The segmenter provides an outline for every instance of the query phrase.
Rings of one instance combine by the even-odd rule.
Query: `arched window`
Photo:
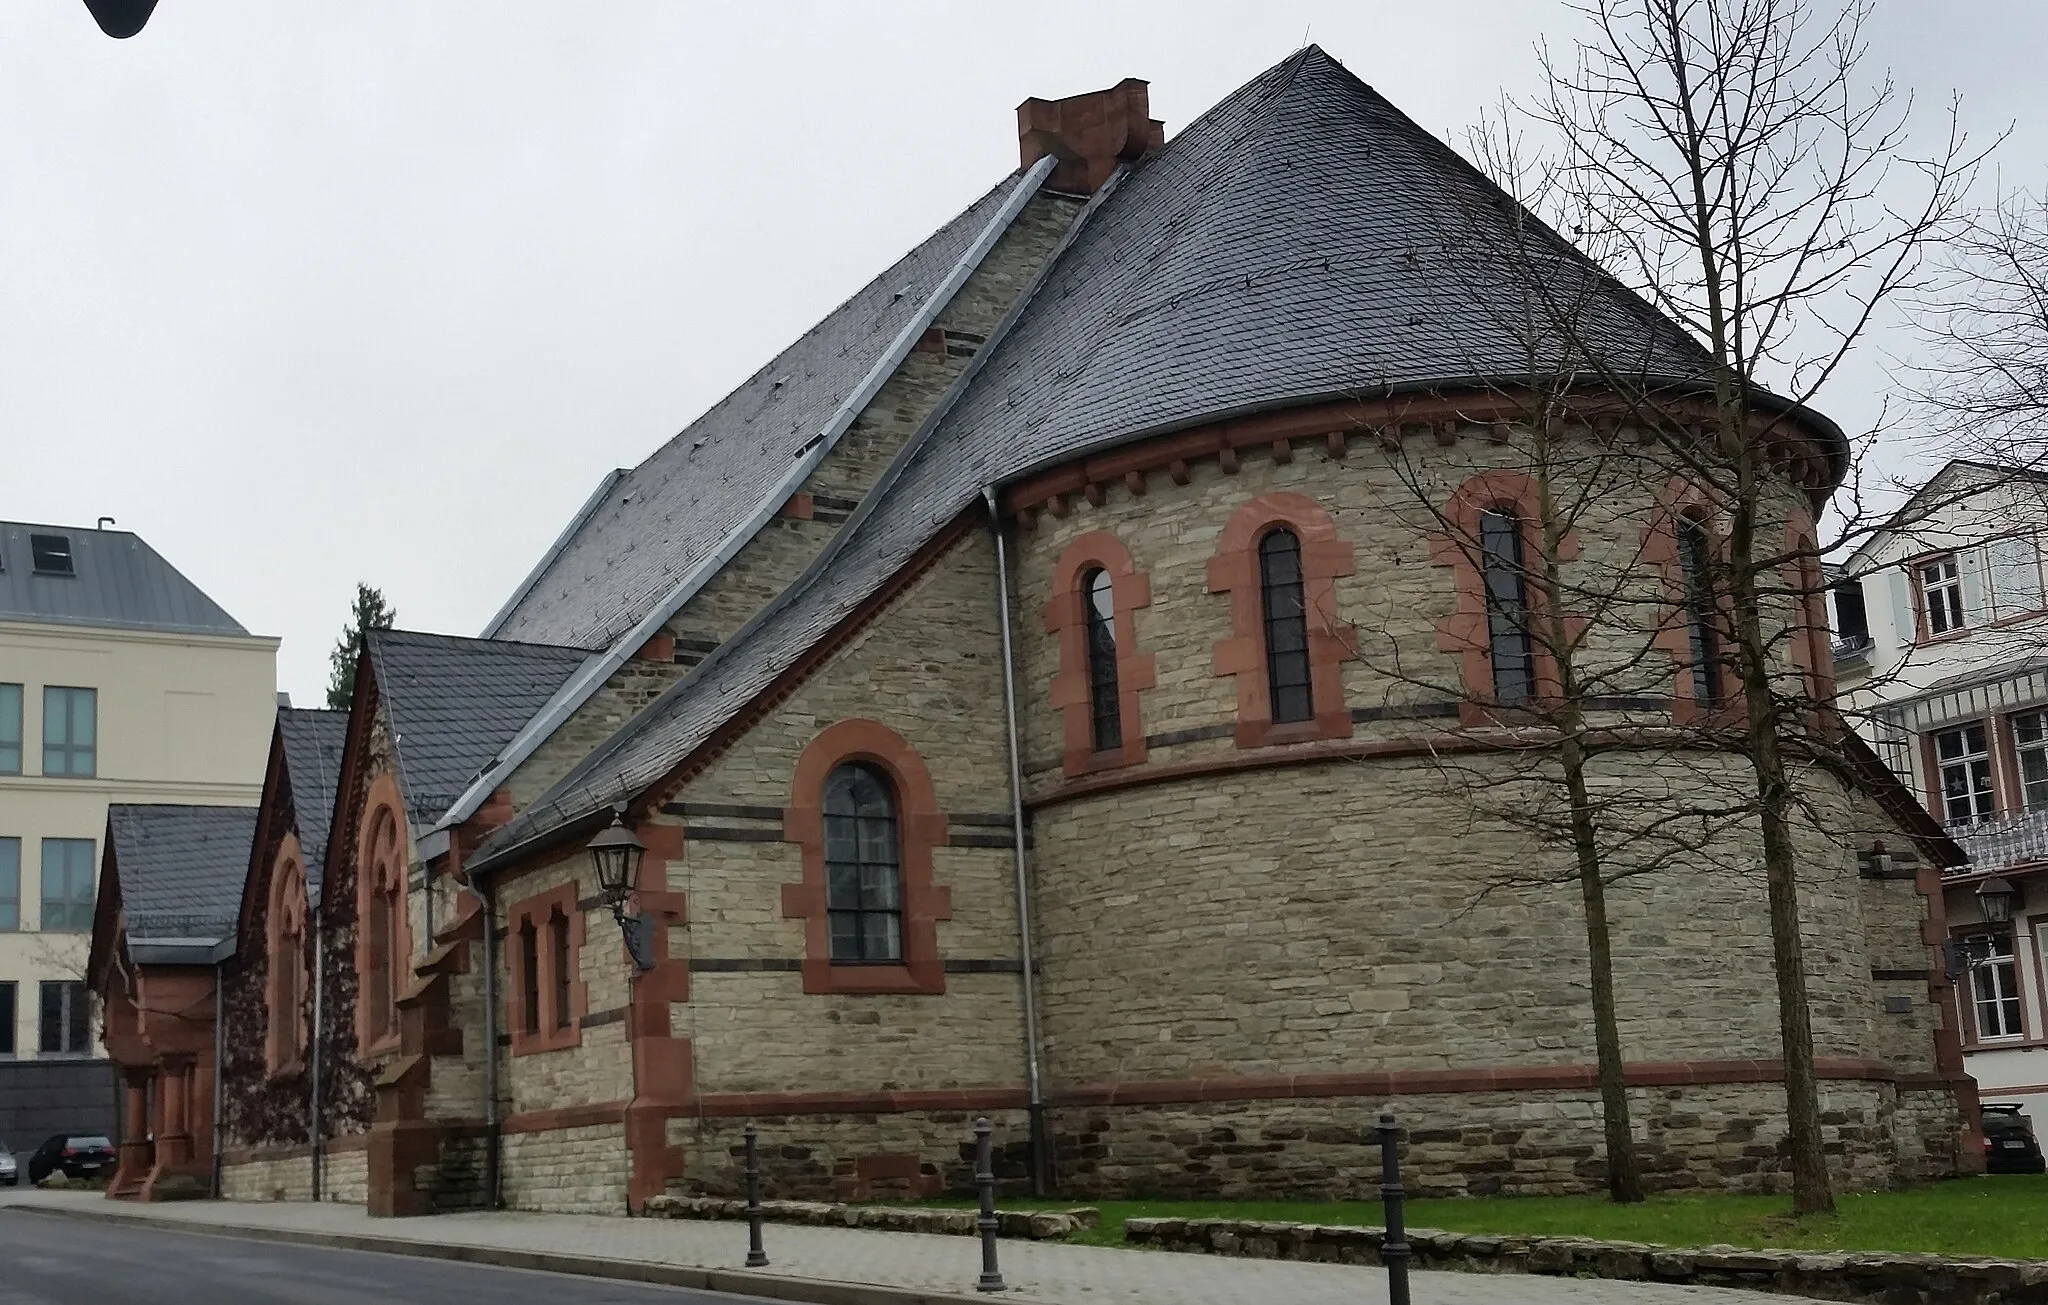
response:
[[[1300,539],[1291,530],[1279,527],[1262,536],[1259,545],[1260,586],[1271,720],[1276,723],[1303,721],[1314,718],[1307,620]]]
[[[1091,735],[1095,752],[1120,749],[1123,741],[1121,723],[1122,706],[1119,694],[1113,587],[1109,573],[1100,567],[1088,571],[1080,581],[1085,610]]]
[[[835,964],[902,963],[903,945],[898,801],[888,777],[873,765],[851,761],[834,768],[826,782],[822,810],[831,962]]]
[[[1495,700],[1502,703],[1526,702],[1534,693],[1534,665],[1520,519],[1510,506],[1497,505],[1480,512],[1479,531],[1488,638]]]
[[[1676,542],[1684,586],[1685,610],[1694,702],[1701,706],[1719,706],[1723,700],[1716,624],[1719,608],[1712,572],[1713,551],[1705,524],[1696,515],[1679,516],[1676,525]]]
[[[285,1075],[296,1069],[304,1050],[304,1000],[306,989],[304,942],[308,908],[303,870],[298,858],[296,838],[288,838],[273,869],[268,910],[267,959],[269,1016],[266,1043],[266,1068],[271,1075]]]

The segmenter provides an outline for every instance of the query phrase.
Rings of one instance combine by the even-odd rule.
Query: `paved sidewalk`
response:
[[[504,1212],[453,1214],[403,1220],[371,1219],[357,1206],[329,1204],[200,1201],[141,1205],[88,1193],[29,1190],[0,1197],[0,1217],[23,1218],[40,1211],[76,1217],[141,1219],[160,1227],[276,1236],[485,1262],[525,1256],[523,1267],[562,1267],[530,1262],[537,1256],[581,1261],[584,1272],[617,1267],[619,1277],[638,1277],[643,1266],[740,1271],[746,1247],[745,1224]],[[1004,1240],[1000,1264],[1010,1290],[989,1300],[1075,1305],[1370,1305],[1386,1300],[1384,1272],[1376,1269]],[[788,1299],[843,1303],[974,1298],[980,1248],[975,1238],[769,1224],[763,1238],[773,1266],[686,1284]],[[1511,1275],[1417,1272],[1411,1277],[1416,1305],[1780,1305],[1785,1298],[1729,1289]],[[854,1284],[894,1290],[862,1293]]]

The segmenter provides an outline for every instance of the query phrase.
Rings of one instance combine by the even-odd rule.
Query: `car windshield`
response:
[[[75,1149],[111,1149],[110,1139],[101,1135],[85,1135],[68,1138],[68,1145]]]

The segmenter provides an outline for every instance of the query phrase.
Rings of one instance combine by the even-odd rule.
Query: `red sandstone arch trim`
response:
[[[1522,714],[1515,705],[1495,703],[1491,644],[1481,552],[1481,515],[1501,507],[1513,512],[1520,526],[1524,572],[1535,572],[1543,559],[1542,498],[1536,480],[1521,472],[1498,468],[1471,476],[1458,487],[1441,511],[1444,528],[1427,535],[1433,565],[1453,569],[1458,602],[1456,614],[1437,622],[1439,648],[1458,657],[1466,696],[1460,701],[1460,720],[1466,726],[1482,726]],[[1550,613],[1542,585],[1528,582],[1525,586],[1536,699],[1554,701],[1561,693],[1556,658],[1544,635]],[[1567,528],[1558,536],[1557,561],[1570,562],[1579,556],[1577,531]],[[1586,626],[1583,617],[1566,616],[1565,639],[1576,642]]]
[[[925,763],[913,747],[887,726],[869,719],[852,719],[827,727],[806,747],[793,772],[791,802],[784,814],[784,838],[802,849],[802,881],[782,887],[782,917],[805,920],[806,953],[802,970],[804,992],[943,995],[946,974],[937,943],[936,921],[951,919],[950,889],[934,884],[932,848],[948,843],[947,822]],[[857,760],[877,765],[893,782],[898,800],[904,960],[901,965],[836,965],[831,962],[826,890],[822,802],[826,779],[840,763]]]
[[[357,990],[356,1017],[359,1054],[369,1058],[397,1048],[399,1043],[398,998],[406,991],[411,945],[407,905],[408,864],[403,800],[397,782],[388,771],[371,778],[362,809],[356,864],[357,939],[356,944]]]
[[[1137,650],[1134,610],[1151,605],[1149,574],[1138,571],[1127,547],[1110,531],[1092,531],[1070,542],[1055,564],[1052,577],[1053,596],[1045,606],[1046,630],[1059,641],[1060,669],[1050,684],[1051,703],[1061,712],[1064,730],[1064,773],[1070,776],[1144,762],[1146,755],[1139,695],[1156,684],[1155,655]],[[1121,747],[1102,751],[1094,749],[1088,638],[1088,598],[1081,588],[1083,577],[1100,567],[1111,579]]]
[[[1326,510],[1312,498],[1289,491],[1272,491],[1241,505],[1228,520],[1207,570],[1208,591],[1229,593],[1234,634],[1214,645],[1213,674],[1235,677],[1237,705],[1236,745],[1244,747],[1348,737],[1353,730],[1341,683],[1341,663],[1356,655],[1356,632],[1338,617],[1334,579],[1355,573],[1355,549],[1339,536]],[[1269,691],[1258,546],[1263,538],[1277,527],[1291,530],[1300,541],[1304,596],[1308,614],[1308,648],[1314,715],[1310,720],[1274,723]]]
[[[307,1037],[305,1006],[307,990],[306,926],[309,914],[306,880],[297,833],[286,833],[273,860],[266,911],[266,998],[268,1005],[265,1057],[266,1073],[273,1078],[289,1077],[303,1068]]]

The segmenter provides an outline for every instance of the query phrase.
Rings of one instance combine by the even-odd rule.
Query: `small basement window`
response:
[[[32,534],[30,538],[33,560],[33,568],[36,574],[69,576],[75,574],[71,545],[67,535]]]

